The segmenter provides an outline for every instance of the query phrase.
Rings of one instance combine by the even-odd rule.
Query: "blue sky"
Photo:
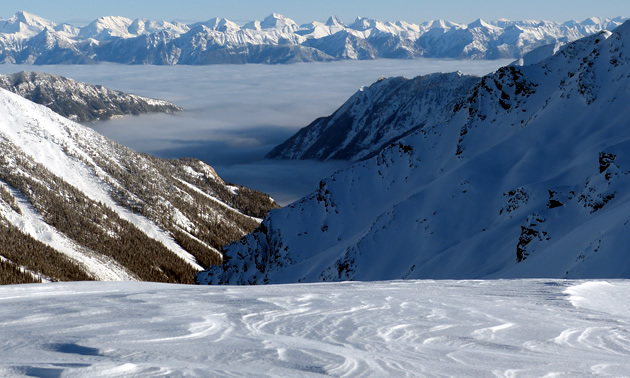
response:
[[[593,16],[608,17],[624,16],[630,18],[630,0],[610,0],[599,2],[592,0],[488,0],[479,1],[459,0],[316,0],[309,1],[295,0],[224,0],[220,1],[204,0],[52,0],[7,0],[0,2],[0,18],[8,18],[19,10],[24,10],[57,22],[69,22],[78,23],[90,21],[101,16],[110,15],[165,20],[177,20],[187,22],[204,21],[214,17],[223,17],[239,22],[263,18],[273,12],[281,13],[301,24],[314,20],[324,21],[330,15],[337,15],[347,23],[351,23],[357,16],[361,16],[391,21],[402,20],[417,23],[428,20],[440,18],[462,23],[467,23],[479,18],[490,20],[505,18],[514,20],[531,19],[542,19],[559,21],[580,20]]]

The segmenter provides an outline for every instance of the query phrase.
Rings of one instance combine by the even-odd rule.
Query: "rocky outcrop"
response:
[[[96,86],[78,82],[68,78],[52,74],[36,72],[20,72],[15,74],[0,75],[0,87],[23,97],[38,104],[44,105],[59,114],[76,122],[89,122],[109,119],[125,115],[135,115],[158,112],[165,113],[171,113],[184,110],[168,101],[158,100],[112,90],[99,85]]]
[[[480,78],[459,73],[425,75],[410,79],[401,77],[380,79],[369,87],[362,88],[330,116],[317,119],[268,153],[265,158],[274,159],[359,160],[372,157],[385,147],[412,133],[419,132],[429,132],[424,127],[432,121],[447,120],[452,116],[457,104],[465,99],[471,89],[479,82]]]
[[[322,181],[313,193],[284,208],[269,213],[258,230],[227,247],[224,267],[213,267],[197,275],[197,282],[213,284],[254,284],[354,280],[533,278],[630,278],[630,260],[626,251],[630,241],[630,137],[628,105],[630,98],[630,25],[629,21],[612,32],[597,34],[566,45],[555,54],[533,65],[505,67],[480,79],[447,117],[427,118],[422,128],[385,147],[373,157],[356,163]],[[372,116],[408,113],[403,102],[396,102],[400,107],[378,109]],[[391,91],[390,96],[403,96]]]

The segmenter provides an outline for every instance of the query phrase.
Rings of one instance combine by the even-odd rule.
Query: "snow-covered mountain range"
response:
[[[221,247],[254,229],[268,209],[276,206],[272,198],[244,187],[226,184],[206,163],[193,159],[165,160],[138,153],[107,139],[89,128],[73,122],[46,108],[0,88],[0,246],[0,278],[13,275],[18,270],[42,280],[124,280],[131,279],[170,282],[191,283],[196,272],[212,264],[220,263],[222,258]]]
[[[198,282],[241,284],[351,280],[376,280],[400,278],[630,277],[630,265],[626,248],[630,243],[630,135],[628,105],[630,101],[630,21],[611,32],[602,32],[568,44],[554,55],[534,65],[505,67],[480,79],[464,97],[458,97],[449,117],[427,117],[423,125],[373,156],[321,181],[318,191],[282,209],[270,212],[256,231],[227,247],[224,267],[213,267],[197,276]],[[405,95],[391,110],[380,109],[379,114],[395,114],[398,108],[405,114]]]
[[[77,122],[87,122],[105,120],[124,115],[135,115],[154,112],[171,113],[183,110],[183,109],[167,101],[148,98],[109,89],[99,85],[95,86],[90,84],[77,82],[68,78],[52,74],[36,72],[21,72],[13,74],[0,75],[0,88],[8,90],[36,103],[46,106],[61,115]]]
[[[358,18],[348,26],[336,17],[331,17],[325,22],[313,22],[303,25],[279,14],[272,14],[261,21],[253,21],[241,26],[227,19],[217,18],[189,25],[175,22],[157,21],[110,16],[100,18],[83,27],[55,23],[32,14],[21,11],[8,19],[0,20],[0,61],[9,63],[56,64],[62,63],[83,64],[103,61],[130,64],[190,64],[247,63],[283,63],[356,59],[433,57],[464,59],[477,59],[518,58],[538,47],[551,44],[570,42],[605,29],[611,30],[623,22],[622,18],[609,19],[591,18],[581,22],[521,21],[502,20],[487,22],[480,19],[469,24],[460,24],[441,20],[429,21],[418,25],[405,22],[385,22],[373,19]]]

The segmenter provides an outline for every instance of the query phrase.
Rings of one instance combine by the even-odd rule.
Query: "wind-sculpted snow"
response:
[[[147,64],[170,65],[177,64],[200,65],[204,64],[283,63],[326,61],[341,59],[374,59],[378,58],[407,59],[421,57],[468,59],[481,59],[518,58],[538,47],[559,42],[568,42],[621,24],[623,18],[607,19],[590,18],[582,22],[516,21],[501,20],[490,22],[479,20],[467,25],[440,20],[431,21],[416,25],[403,21],[387,22],[359,17],[349,26],[334,16],[324,23],[316,21],[300,26],[290,19],[275,13],[260,21],[251,21],[241,27],[230,20],[218,18],[190,25],[175,22],[144,20],[113,16],[102,17],[84,26],[59,25],[26,12],[20,12],[6,20],[0,20],[0,61],[22,64],[86,64],[103,61],[130,64]]]
[[[562,277],[574,278],[629,277],[630,261],[625,252],[630,239],[630,131],[627,126],[630,78],[630,22],[609,33],[601,33],[569,44],[555,55],[535,65],[502,68],[482,78],[465,99],[457,103],[449,120],[430,120],[417,132],[393,143],[375,156],[322,180],[317,191],[280,210],[272,211],[256,231],[226,248],[225,266],[212,268],[197,275],[198,282],[218,284],[248,284],[413,278]]]
[[[0,373],[3,377],[24,376],[317,376],[625,376],[630,368],[630,323],[627,281],[591,282],[582,281],[502,280],[498,281],[412,281],[268,286],[262,287],[201,287],[140,283],[73,283],[6,286],[0,288]]]

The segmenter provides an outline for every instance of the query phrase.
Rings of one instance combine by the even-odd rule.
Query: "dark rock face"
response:
[[[617,155],[609,153],[601,152],[600,151],[599,157],[599,161],[600,173],[603,173],[614,161]]]
[[[0,87],[17,94],[33,102],[46,106],[57,113],[65,117],[78,122],[89,122],[110,119],[119,116],[158,112],[172,113],[183,109],[167,101],[151,99],[84,83],[80,83],[68,78],[51,74],[35,72],[20,72],[12,75],[0,75]]]

